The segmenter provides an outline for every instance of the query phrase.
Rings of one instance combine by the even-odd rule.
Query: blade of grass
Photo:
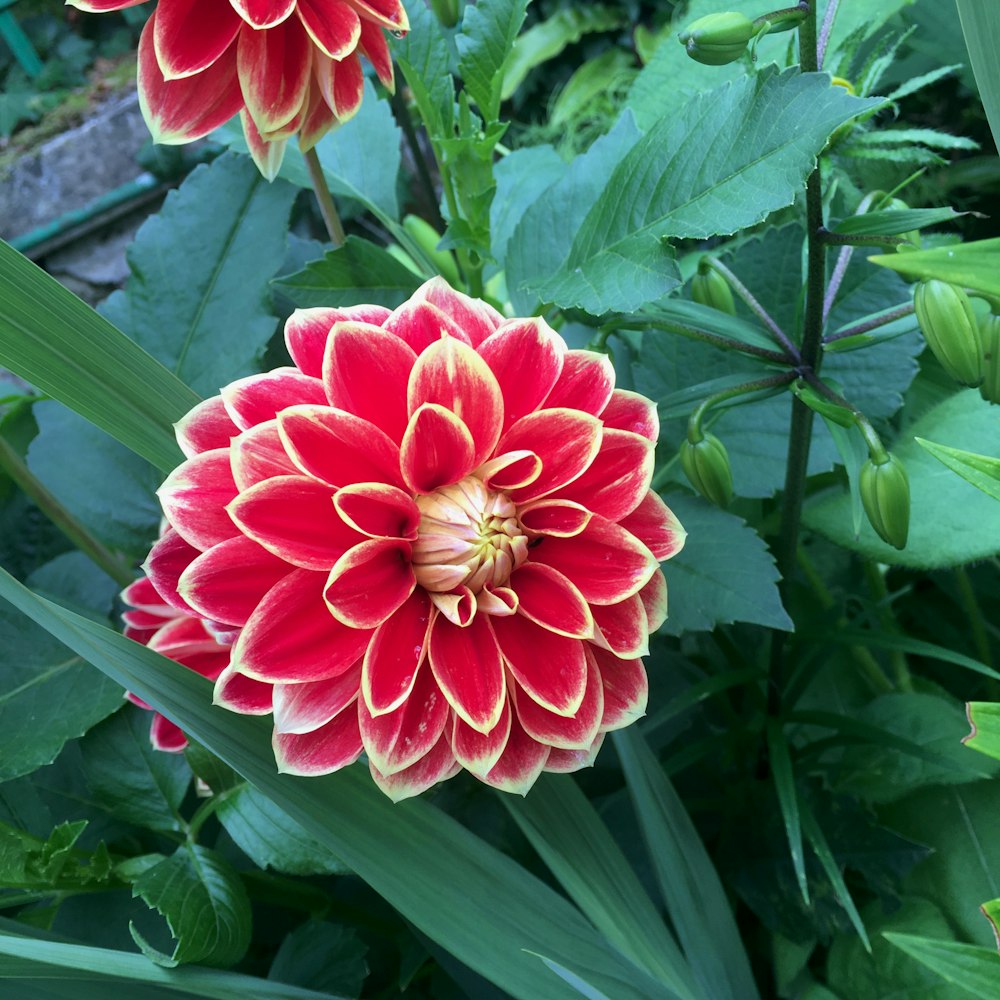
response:
[[[767,745],[772,774],[784,822],[794,869],[802,897],[808,907],[810,901],[808,884],[806,876],[804,851],[798,801],[791,758],[781,722],[775,718],[769,718],[767,726]]]
[[[1000,1000],[1000,956],[992,949],[951,941],[937,940],[908,934],[885,932],[883,936],[892,944],[908,954],[934,972],[944,980],[966,990],[978,1000]]]
[[[974,75],[996,146],[1000,151],[1000,68],[997,61],[997,52],[1000,47],[1000,23],[997,18],[995,5],[986,5],[979,0],[957,0],[959,16]]]

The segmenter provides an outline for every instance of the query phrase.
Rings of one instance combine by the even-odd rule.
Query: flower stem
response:
[[[624,322],[616,321],[611,325],[613,329],[633,329],[642,330],[650,327],[689,338],[699,340],[724,350],[740,352],[755,357],[785,365],[793,363],[795,359],[785,354],[756,346],[705,331],[687,324],[658,318],[642,318],[641,314],[636,320]]]
[[[788,384],[797,377],[796,372],[792,371],[786,371],[775,375],[744,383],[728,388],[708,397],[700,403],[692,413],[689,419],[689,428],[699,429],[706,412],[714,406],[729,399],[739,396],[775,388]]]
[[[842,247],[824,297],[823,320],[827,319],[845,276],[854,252],[853,247],[849,245]],[[854,215],[861,215],[867,212],[876,194],[870,193],[863,198]],[[831,7],[828,7],[827,11],[828,19]],[[818,64],[822,65],[821,57]],[[830,5],[835,8],[835,2]]]
[[[319,208],[331,242],[335,248],[342,246],[346,238],[340,218],[338,214],[317,154],[314,147],[304,154],[305,160]]]
[[[34,475],[20,456],[4,438],[0,435],[0,467],[58,529],[82,552],[123,588],[134,582],[135,576],[122,557],[108,549],[72,514],[61,503]]]
[[[822,69],[826,51],[839,5],[840,0],[828,0],[824,18],[820,31],[817,47],[817,70]]]
[[[910,242],[905,236],[870,234],[851,234],[837,233],[821,227],[820,234],[824,242],[829,245],[852,246],[897,246]]]
[[[865,333],[911,314],[915,311],[913,302],[904,304],[893,310],[882,313],[877,316],[839,331],[824,338],[824,343],[828,344],[843,339]]]

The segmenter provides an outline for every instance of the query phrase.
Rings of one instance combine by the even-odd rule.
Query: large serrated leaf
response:
[[[525,17],[528,0],[481,0],[474,5],[468,5],[464,12],[461,32],[454,38],[459,54],[459,71],[466,89],[479,108],[485,122],[490,123],[498,121],[505,67],[511,58],[514,43]]]

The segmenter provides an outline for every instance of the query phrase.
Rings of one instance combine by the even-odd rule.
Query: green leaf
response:
[[[198,397],[162,365],[49,276],[4,243],[0,242],[0,364],[65,404],[165,472],[172,470],[182,458],[171,426],[200,401]]]
[[[491,207],[490,226],[494,254],[499,262],[505,260],[509,242],[516,227],[529,207],[552,185],[562,178],[569,167],[551,145],[521,147],[495,163],[494,172],[497,187]]]
[[[1000,680],[1000,673],[977,660],[939,645],[907,636],[869,630],[844,628],[827,635],[826,640],[832,642],[840,642],[909,653],[956,665],[996,680]]]
[[[268,979],[352,997],[358,997],[369,970],[364,956],[369,949],[353,929],[322,921],[310,920],[299,925],[283,939],[268,974]]]
[[[395,39],[392,44],[392,52],[412,93],[424,125],[433,141],[452,135],[455,112],[455,88],[450,69],[451,53],[440,22],[424,3],[409,5],[408,12],[411,30],[401,39]]]
[[[845,235],[893,235],[923,228],[954,219],[966,214],[947,207],[938,209],[917,209],[877,211],[859,215],[848,216],[833,227],[833,232]]]
[[[88,733],[80,742],[84,778],[94,798],[122,820],[155,830],[179,831],[183,826],[178,811],[191,779],[191,774],[183,757],[154,750],[150,742],[149,730],[151,715],[129,704]]]
[[[866,522],[859,536],[854,535],[850,513],[850,497],[840,491],[828,492],[808,501],[804,511],[804,522],[837,543],[884,563],[921,568],[942,568],[985,558],[1000,551],[1000,520],[997,516],[996,501],[958,478],[914,439],[925,438],[986,450],[996,446],[996,419],[989,405],[973,390],[963,390],[937,405],[917,421],[892,447],[893,453],[904,463],[909,477],[911,497],[910,533],[907,547],[900,552],[881,541]]]
[[[895,128],[891,129],[881,129],[871,132],[858,132],[851,136],[851,143],[865,146],[870,145],[887,146],[902,146],[918,143],[942,149],[959,149],[972,150],[980,148],[978,143],[966,137],[953,135],[933,129],[909,128]],[[927,209],[905,210],[936,214],[949,212],[947,208]],[[956,216],[946,215],[936,221],[945,221]],[[934,222],[924,222],[924,226]],[[928,215],[929,220],[933,215]]]
[[[421,930],[471,968],[522,1000],[565,1000],[575,995],[559,983],[540,985],[536,961],[526,951],[539,947],[619,1000],[649,1000],[670,997],[669,992],[628,962],[600,937],[573,906],[525,870],[424,801],[408,801],[394,806],[373,784],[366,770],[355,767],[321,778],[299,778],[277,774],[270,748],[270,728],[264,719],[234,715],[210,706],[210,682],[151,650],[35,596],[0,569],[0,595],[83,653],[102,671],[113,676],[247,778]]]
[[[780,349],[773,338],[758,324],[738,316],[730,315],[712,307],[689,300],[677,298],[669,298],[648,309],[643,310],[636,318],[640,321],[650,320],[656,322],[675,323],[732,339],[745,344],[775,351]],[[668,331],[664,336],[670,336]]]
[[[302,270],[274,282],[274,286],[300,308],[345,306],[365,302],[394,308],[405,302],[421,283],[421,278],[381,247],[355,236],[349,236],[342,247],[327,252],[322,259],[310,263]]]
[[[459,71],[465,87],[487,124],[498,121],[505,69],[510,62],[515,41],[525,17],[528,0],[480,0],[477,4],[467,6],[463,15],[461,31],[454,37],[459,54]]]
[[[964,479],[994,499],[1000,500],[1000,459],[970,452],[942,445],[917,437],[915,441]]]
[[[150,217],[139,230],[127,253],[132,275],[124,291],[116,292],[102,304],[101,313],[196,391],[211,396],[219,387],[255,370],[255,363],[275,330],[277,321],[271,310],[268,283],[281,266],[285,255],[285,234],[295,189],[285,183],[268,183],[247,157],[226,155],[195,169],[178,189],[169,193],[159,213]]]
[[[101,844],[93,854],[74,850],[74,846],[87,824],[86,819],[71,823],[63,823],[55,827],[46,839],[38,838],[0,823],[0,883],[5,888],[36,889],[52,891],[55,886],[62,889],[90,886],[107,881],[111,875],[112,865],[106,848]]]
[[[774,717],[768,720],[767,733],[768,753],[777,796],[781,810],[789,845],[790,854],[801,894],[805,903],[809,904],[809,891],[806,873],[799,806],[791,757],[781,722]]]
[[[138,897],[165,917],[176,946],[172,955],[168,957],[149,947],[134,926],[130,925],[133,936],[144,953],[156,963],[169,967],[196,962],[208,965],[227,966],[235,964],[242,958],[250,944],[251,928],[250,902],[238,874],[220,855],[200,845],[189,843],[181,847],[171,856],[144,871],[132,884],[133,896]]]
[[[968,721],[972,728],[971,733],[963,738],[965,745],[1000,761],[1000,703],[990,702],[972,702],[967,705]]]
[[[957,0],[958,12],[972,68],[996,147],[1000,150],[1000,71],[997,66],[996,53],[1000,45],[1000,26],[990,14],[995,12],[971,0]]]
[[[672,598],[670,615],[662,631],[677,636],[686,632],[711,630],[718,624],[744,621],[790,631],[794,625],[782,606],[777,587],[779,577],[773,558],[760,536],[739,517],[719,509],[696,497],[675,493],[666,499],[688,534],[684,549],[663,566]]]
[[[1000,238],[989,239],[910,252],[872,256],[868,261],[891,269],[913,278],[934,278],[993,295],[1000,295]]]
[[[244,783],[223,793],[216,811],[216,815],[236,844],[259,867],[293,875],[340,874],[350,872],[347,867],[269,799],[254,787]]]
[[[751,1000],[759,996],[728,899],[704,846],[680,799],[644,740],[633,727],[612,734],[620,758],[632,801],[663,897],[679,939],[697,980],[711,1000]]]
[[[1000,957],[995,950],[951,941],[936,940],[914,935],[886,932],[884,936],[891,943],[913,957],[946,981],[960,987],[979,1000],[1000,1000]]]

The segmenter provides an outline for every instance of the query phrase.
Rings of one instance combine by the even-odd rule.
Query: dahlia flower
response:
[[[280,770],[308,776],[336,771],[366,753],[374,780],[394,800],[418,793],[464,768],[496,788],[525,793],[541,771],[573,771],[592,762],[606,733],[643,715],[648,687],[642,657],[666,614],[666,586],[657,564],[682,546],[685,532],[659,497],[649,489],[658,424],[654,404],[636,393],[616,389],[608,357],[568,347],[541,319],[505,319],[488,305],[455,292],[436,278],[394,312],[377,306],[298,310],[284,330],[294,366],[241,379],[192,410],[175,428],[186,459],[158,491],[171,532],[153,546],[145,570],[167,603],[237,631],[230,661],[217,680],[215,702],[239,712],[274,712],[273,747]]]
[[[358,110],[362,98],[363,76],[358,54],[365,55],[386,87],[393,89],[393,67],[383,28],[402,33],[409,27],[402,0],[160,0],[141,34],[138,53],[138,84],[141,110],[155,142],[171,144],[185,143],[203,137],[239,112],[250,151],[264,175],[275,176],[288,138],[298,132],[301,150],[307,151],[334,126],[348,119]],[[66,0],[84,11],[105,12],[134,6],[146,0]]]

